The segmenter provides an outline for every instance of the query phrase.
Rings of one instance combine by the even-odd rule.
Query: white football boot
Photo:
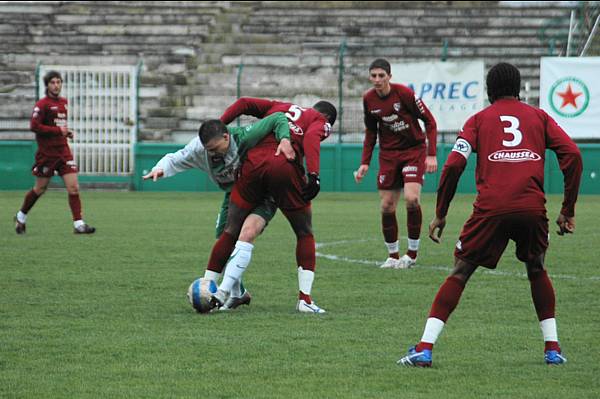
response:
[[[416,259],[412,259],[411,257],[406,254],[405,254],[398,260],[397,261],[396,269],[407,269],[412,267],[417,264],[416,263]]]
[[[218,289],[211,297],[209,303],[209,311],[217,311],[224,305],[227,300],[230,294],[220,289]]]
[[[385,269],[396,269],[398,268],[398,264],[400,260],[401,259],[391,258],[393,257],[388,257],[384,263],[380,266],[380,268]]]
[[[298,312],[305,313],[312,313],[319,314],[326,313],[326,311],[315,304],[314,300],[311,304],[309,304],[305,301],[301,299],[299,300],[298,300],[296,308]]]
[[[249,305],[252,298],[249,292],[245,291],[243,295],[239,297],[230,296],[225,302],[219,309],[219,311],[226,311],[235,309],[242,305]]]

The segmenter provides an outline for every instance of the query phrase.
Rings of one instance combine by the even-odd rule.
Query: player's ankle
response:
[[[434,345],[433,343],[429,343],[423,342],[422,341],[417,344],[415,349],[416,349],[417,352],[421,352],[424,350],[432,350]]]
[[[298,299],[300,300],[304,300],[307,304],[311,304],[312,302],[310,295],[308,295],[304,293],[301,291],[299,291],[299,294]]]

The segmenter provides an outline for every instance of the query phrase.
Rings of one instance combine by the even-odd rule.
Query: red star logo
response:
[[[561,93],[559,92],[557,93],[563,100],[561,107],[560,106],[561,109],[570,104],[575,108],[577,109],[578,108],[576,102],[577,97],[581,96],[584,93],[578,92],[580,93],[574,93],[572,90],[571,84],[569,83],[567,88],[565,92]]]

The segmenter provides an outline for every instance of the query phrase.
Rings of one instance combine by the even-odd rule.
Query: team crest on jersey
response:
[[[456,244],[456,248],[460,251],[462,251],[462,243],[459,239]]]
[[[395,103],[393,104],[393,108],[396,112],[400,111],[401,107],[401,103]]]
[[[380,175],[379,178],[379,183],[382,184],[384,183],[386,176],[387,175]]]
[[[516,149],[512,150],[500,150],[493,153],[488,156],[488,160],[492,162],[507,162],[512,163],[532,161],[537,161],[541,160],[541,156],[538,154],[528,149]]]

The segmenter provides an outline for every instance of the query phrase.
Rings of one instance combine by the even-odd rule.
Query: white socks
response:
[[[389,255],[390,254],[399,252],[399,242],[397,241],[393,243],[384,242],[388,250]]]
[[[19,210],[16,215],[17,219],[18,222],[24,224],[26,223],[27,214],[26,214]]]
[[[73,222],[75,228],[79,228],[79,227],[84,225],[86,223],[82,220],[76,220],[78,221],[74,221],[74,224]]]
[[[304,270],[300,265],[298,268],[298,278],[299,290],[306,295],[310,296],[314,279],[314,272],[309,270]]]
[[[206,269],[205,273],[203,278],[208,280],[212,280],[216,282],[217,282],[221,275],[221,273],[217,273],[217,272]]]
[[[551,341],[558,342],[558,338],[556,320],[555,318],[551,318],[540,321],[540,327],[545,341]]]
[[[438,338],[442,331],[445,324],[442,320],[435,318],[430,317],[427,320],[424,332],[420,342],[422,342],[434,344]]]
[[[240,281],[243,274],[250,263],[253,247],[253,245],[247,242],[237,241],[235,248],[227,264],[223,278],[223,280],[219,286],[219,290],[231,293],[234,285]]]
[[[241,279],[237,281],[236,281],[233,286],[230,293],[230,296],[235,298],[239,298],[242,296],[241,285]]]
[[[408,238],[408,250],[413,251],[418,251],[419,247],[420,239],[412,239]]]

